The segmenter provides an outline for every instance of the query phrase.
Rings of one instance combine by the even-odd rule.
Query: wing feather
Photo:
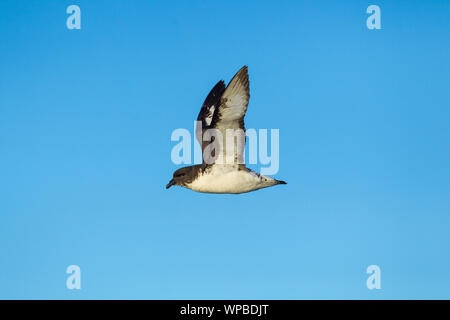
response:
[[[227,129],[234,129],[236,133],[239,133],[239,138],[233,137],[234,154],[229,155],[234,157],[234,163],[243,163],[243,155],[245,147],[245,128],[244,119],[247,109],[250,97],[249,90],[248,66],[243,66],[236,74],[227,86],[220,99],[220,102],[214,113],[210,127],[216,129],[220,130],[223,139],[222,148],[223,159],[229,163],[229,157],[227,160]],[[237,142],[240,138],[243,143]]]
[[[195,134],[198,141],[202,147],[202,152],[206,144],[202,141],[203,133],[211,124],[215,110],[218,106],[220,102],[220,99],[225,90],[225,85],[223,79],[215,85],[206,98],[198,115],[197,120],[196,126],[196,130]]]

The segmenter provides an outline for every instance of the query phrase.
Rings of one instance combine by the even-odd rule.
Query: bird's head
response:
[[[177,170],[173,173],[173,177],[166,186],[166,190],[167,189],[174,185],[184,186],[185,184],[188,180],[189,179],[190,167],[184,167]]]

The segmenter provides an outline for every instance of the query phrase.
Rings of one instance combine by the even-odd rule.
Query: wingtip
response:
[[[236,75],[244,73],[247,73],[248,75],[248,66],[246,65],[242,66],[236,73]]]
[[[248,77],[249,77],[248,73],[248,69],[247,65],[244,65],[235,75],[231,81],[230,81],[229,85],[235,79],[239,79],[237,80],[243,81],[248,83]]]

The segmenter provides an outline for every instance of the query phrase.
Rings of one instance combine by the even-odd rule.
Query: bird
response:
[[[250,97],[248,67],[244,65],[234,76],[226,87],[223,80],[219,81],[208,94],[197,117],[195,135],[202,148],[203,160],[202,164],[183,167],[175,171],[172,178],[166,186],[166,190],[173,186],[181,186],[200,193],[237,194],[245,193],[285,183],[287,182],[269,177],[247,168],[243,161],[243,156],[245,145],[245,129],[244,120]],[[228,137],[226,133],[231,129],[240,134],[232,137],[233,152],[226,152],[229,145],[225,139],[215,139],[219,136]],[[219,135],[213,135],[209,141],[204,136],[210,132],[219,132]],[[209,148],[215,141],[218,148]],[[222,155],[226,154],[225,161]]]

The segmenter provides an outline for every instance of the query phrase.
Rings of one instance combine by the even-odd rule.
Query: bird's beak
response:
[[[166,189],[170,188],[171,186],[175,185],[175,181],[173,179],[171,180],[170,181],[166,186]]]

